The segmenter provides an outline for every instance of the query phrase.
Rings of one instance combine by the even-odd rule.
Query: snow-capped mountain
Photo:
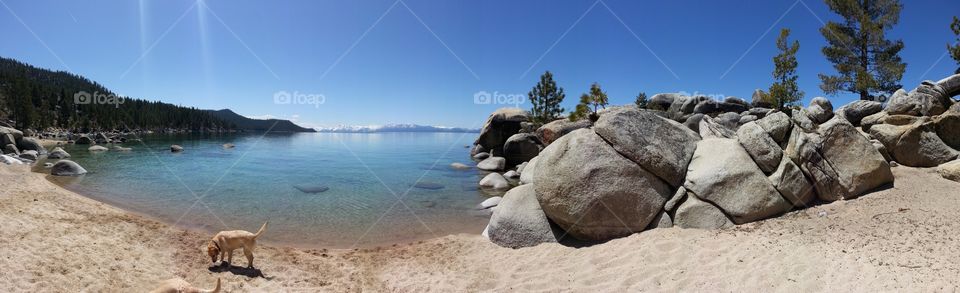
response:
[[[430,126],[411,124],[388,124],[386,125],[378,125],[356,126],[342,125],[331,127],[319,127],[315,128],[318,132],[339,133],[370,133],[393,132],[452,132],[456,133],[473,132],[479,132],[479,129],[472,129],[455,127],[437,126]]]

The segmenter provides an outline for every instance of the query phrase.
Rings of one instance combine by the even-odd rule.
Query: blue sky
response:
[[[72,71],[99,82],[124,95],[210,109],[229,108],[247,116],[288,118],[309,126],[411,123],[479,128],[488,113],[500,106],[474,103],[475,92],[525,95],[546,69],[551,71],[568,96],[564,106],[570,110],[592,82],[600,82],[614,104],[630,104],[637,93],[680,92],[747,97],[757,88],[769,87],[776,39],[780,28],[792,28],[792,38],[801,41],[799,76],[807,101],[820,95],[818,73],[835,71],[819,52],[825,42],[819,32],[821,21],[837,20],[822,1],[632,1],[628,0],[546,1],[446,1],[424,0],[306,1],[143,0],[61,1],[34,0],[0,0],[0,56],[14,58],[41,67]],[[900,23],[888,36],[905,40],[906,46],[901,55],[908,65],[902,84],[911,89],[924,79],[938,79],[952,73],[957,64],[945,54],[946,44],[955,40],[948,29],[952,15],[960,15],[960,4],[954,0],[906,1]],[[280,91],[325,97],[320,105],[276,104],[273,96]],[[854,100],[853,94],[829,97],[837,105]]]

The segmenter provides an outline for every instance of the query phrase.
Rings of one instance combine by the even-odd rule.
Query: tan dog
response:
[[[207,248],[208,253],[213,263],[217,262],[218,258],[232,264],[233,251],[243,247],[243,252],[247,259],[249,268],[253,268],[253,251],[256,245],[256,238],[260,236],[265,230],[267,226],[266,221],[259,230],[255,234],[247,231],[240,230],[226,231],[222,231],[216,234],[210,241]]]
[[[180,278],[174,278],[162,282],[159,287],[151,291],[153,293],[202,293],[207,292],[212,293],[216,293],[220,292],[221,288],[221,281],[219,277],[217,280],[216,287],[211,290],[205,290],[196,288],[186,281]]]

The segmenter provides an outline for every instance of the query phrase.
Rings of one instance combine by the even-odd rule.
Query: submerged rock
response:
[[[320,193],[325,192],[329,190],[329,187],[323,185],[309,184],[297,184],[299,185],[294,185],[294,187],[302,192],[307,193]]]
[[[178,145],[171,145],[170,148],[171,152],[181,152],[185,149],[182,146]]]
[[[421,181],[414,184],[413,187],[422,189],[433,190],[437,190],[445,188],[445,186],[441,184],[437,183],[429,182],[425,182]]]
[[[506,159],[502,157],[490,157],[485,159],[477,164],[477,168],[481,170],[490,171],[495,171],[504,170],[506,163]]]
[[[105,147],[97,145],[95,145],[88,148],[88,151],[95,152],[107,151],[108,149]]]
[[[503,198],[499,196],[495,196],[487,199],[480,203],[479,206],[480,209],[486,209],[498,206],[502,199]]]

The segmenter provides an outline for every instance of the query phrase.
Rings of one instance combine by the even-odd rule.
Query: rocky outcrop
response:
[[[490,151],[492,155],[499,156],[507,139],[511,136],[520,132],[522,122],[527,122],[529,119],[527,111],[517,108],[500,108],[495,111],[489,116],[482,129],[479,136],[475,142],[475,145],[480,145],[486,150]]]
[[[757,124],[778,144],[783,144],[788,140],[788,135],[793,127],[793,125],[789,116],[782,112],[775,112],[757,121]]]
[[[492,242],[505,247],[515,248],[535,246],[544,243],[557,242],[557,233],[553,229],[548,219],[541,208],[537,198],[534,185],[528,184],[513,188],[504,195],[497,208],[493,213],[487,228],[487,235]]]
[[[718,123],[712,118],[709,116],[703,116],[703,118],[700,122],[698,127],[699,131],[699,135],[704,139],[709,138],[736,138],[736,132]]]
[[[684,185],[686,189],[704,200],[714,204],[733,218],[734,222],[739,224],[759,220],[783,213],[792,209],[792,205],[781,196],[750,156],[736,140],[728,139],[708,138],[699,142],[695,153],[688,168],[687,179]]]
[[[767,94],[761,89],[756,89],[752,95],[751,100],[751,104],[753,107],[772,108],[774,106],[765,98]]]
[[[581,129],[566,135],[549,146],[538,156],[537,171],[534,175],[536,193],[541,206],[548,217],[574,237],[585,240],[603,240],[624,236],[641,231],[659,214],[664,204],[673,193],[668,185],[657,177],[621,155],[597,134],[590,129]]]
[[[528,161],[539,154],[542,147],[539,139],[535,134],[529,133],[519,133],[511,136],[507,139],[503,146],[503,157],[505,158],[508,165],[513,166]]]
[[[805,208],[809,206],[812,201],[816,199],[816,194],[812,184],[793,161],[784,156],[781,161],[778,167],[768,178],[778,192],[796,208]]]
[[[885,109],[889,114],[894,115],[929,116],[939,115],[946,111],[952,104],[950,97],[944,88],[935,82],[929,81],[924,81],[917,88],[906,94],[902,89],[893,94]],[[952,84],[952,79],[944,83],[947,84]]]
[[[595,124],[594,131],[611,145],[619,153],[674,187],[680,186],[683,182],[686,171],[686,167],[696,148],[696,142],[700,140],[698,135],[677,122],[660,117],[648,111],[625,108],[603,114]]]

